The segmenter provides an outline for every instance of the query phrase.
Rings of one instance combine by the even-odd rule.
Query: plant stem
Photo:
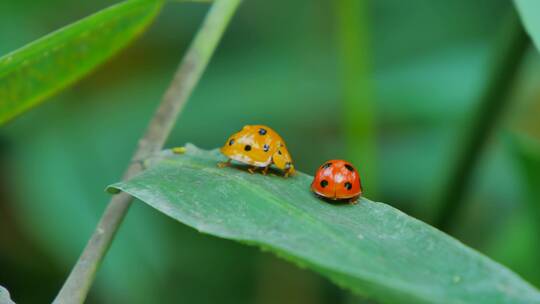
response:
[[[451,172],[446,189],[444,189],[439,210],[435,217],[435,225],[447,233],[464,203],[463,199],[471,184],[474,169],[488,140],[496,127],[510,100],[510,94],[518,74],[519,68],[525,56],[530,41],[523,29],[517,13],[513,11],[504,33],[502,41],[489,78],[480,99],[478,107],[463,137],[463,141],[459,147],[456,163]]]
[[[179,114],[183,108],[211,58],[224,31],[241,0],[217,0],[211,7],[202,25],[190,46],[170,85],[165,94],[143,137],[139,140],[137,149],[132,158],[131,163],[122,178],[128,179],[143,170],[142,161],[154,153],[161,150]],[[133,198],[125,193],[121,193],[113,196],[88,243],[53,303],[82,303],[85,299],[100,264],[132,202]]]
[[[362,174],[364,187],[371,197],[376,194],[376,172],[374,110],[370,79],[370,59],[367,15],[368,1],[364,0],[340,0],[335,2],[337,35],[340,54],[343,97],[343,125],[345,136],[347,156],[358,168]]]

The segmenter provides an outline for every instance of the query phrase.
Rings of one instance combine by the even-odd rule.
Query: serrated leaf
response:
[[[532,39],[538,51],[540,51],[540,1],[536,0],[514,0],[515,4],[520,15],[522,21],[529,35]]]
[[[16,304],[11,300],[9,292],[4,287],[0,286],[0,304]]]
[[[4,123],[10,119],[38,104],[48,97],[71,84],[90,72],[123,48],[147,27],[160,10],[164,1],[158,0],[130,0],[110,7],[65,27],[0,58],[0,124]]]
[[[174,155],[169,151],[147,162],[150,168],[129,181],[115,184],[108,188],[110,192],[125,191],[167,215],[204,233],[259,246],[301,266],[314,270],[338,284],[355,292],[383,302],[420,303],[540,303],[540,292],[509,270],[432,227],[411,217],[388,205],[362,198],[358,205],[332,205],[317,198],[308,190],[312,176],[301,173],[287,179],[277,175],[248,174],[242,167],[218,168],[216,163],[225,159],[216,151],[205,151],[188,144],[186,154]]]

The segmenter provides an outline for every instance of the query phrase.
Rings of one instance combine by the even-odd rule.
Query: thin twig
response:
[[[481,100],[469,127],[464,135],[456,161],[456,165],[452,169],[448,183],[443,193],[439,210],[435,217],[435,225],[444,231],[448,231],[464,204],[463,199],[470,185],[475,167],[488,140],[496,127],[510,100],[509,96],[515,82],[521,64],[525,56],[527,48],[531,43],[523,29],[517,13],[513,11],[500,47],[498,55],[495,59],[493,69],[484,92],[481,96]]]
[[[188,99],[206,67],[225,29],[241,0],[216,0],[212,6],[186,54],[162,100],[161,104],[152,119],[144,136],[139,140],[137,149],[123,178],[128,179],[142,171],[142,161],[157,151],[161,150],[180,112]],[[59,304],[84,302],[99,266],[132,202],[133,198],[124,193],[119,193],[112,198],[83,252],[53,303]]]

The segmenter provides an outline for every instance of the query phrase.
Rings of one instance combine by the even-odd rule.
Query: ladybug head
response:
[[[288,151],[284,145],[280,144],[278,148],[274,154],[273,153],[272,159],[276,167],[287,172],[289,174],[293,174],[295,171],[292,159]]]

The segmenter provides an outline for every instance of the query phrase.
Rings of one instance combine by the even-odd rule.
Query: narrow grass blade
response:
[[[158,13],[163,4],[162,0],[129,0],[105,9],[97,13],[58,30],[19,49],[0,58],[0,124],[2,124],[36,105],[86,75],[122,49],[138,35],[144,31]]]

